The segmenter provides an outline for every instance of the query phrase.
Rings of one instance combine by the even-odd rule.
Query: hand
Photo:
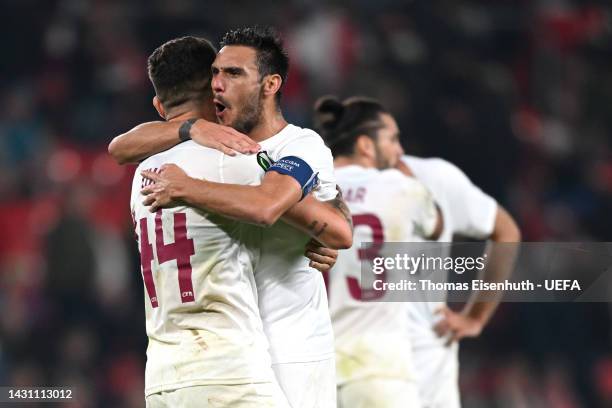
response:
[[[314,268],[322,272],[326,272],[330,270],[335,264],[337,260],[338,252],[337,250],[330,249],[323,246],[315,240],[310,240],[306,246],[306,249],[304,255],[311,260],[310,261],[309,266]]]
[[[183,191],[185,191],[185,185],[191,178],[179,167],[174,164],[166,164],[161,167],[159,172],[154,172],[145,170],[140,173],[144,178],[153,181],[154,183],[142,189],[140,193],[146,196],[143,202],[144,206],[150,206],[150,211],[155,212],[160,208],[172,207],[177,205]]]
[[[247,136],[230,127],[222,125],[205,120],[197,120],[192,126],[190,130],[190,135],[192,139],[199,144],[208,147],[218,150],[230,156],[235,156],[235,151],[245,154],[257,153],[261,148],[257,143]]]
[[[483,328],[481,321],[462,313],[458,313],[450,309],[446,306],[444,306],[435,313],[437,314],[442,314],[443,318],[434,326],[434,330],[439,337],[449,336],[448,345],[455,341],[458,341],[466,337],[475,337],[479,336]]]

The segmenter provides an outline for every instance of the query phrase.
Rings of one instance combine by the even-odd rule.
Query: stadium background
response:
[[[525,241],[612,241],[612,5],[606,1],[519,0],[495,1],[440,0],[335,2],[324,6],[309,0],[267,2],[159,1],[4,0],[1,30],[3,40],[0,93],[0,317],[0,385],[72,385],[90,407],[143,407],[144,332],[143,293],[128,209],[129,183],[134,167],[117,167],[105,153],[109,139],[141,122],[157,119],[151,104],[153,93],[145,71],[146,57],[163,41],[190,33],[217,41],[228,28],[256,23],[273,24],[282,32],[293,63],[282,103],[288,120],[308,127],[313,100],[324,94],[364,94],[380,98],[398,117],[405,149],[412,154],[444,157],[461,167],[473,181],[499,200],[517,218]],[[461,356],[461,384],[465,407],[585,407],[612,406],[612,359],[609,304],[503,304],[480,339],[464,341]]]

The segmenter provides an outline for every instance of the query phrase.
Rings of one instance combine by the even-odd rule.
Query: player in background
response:
[[[354,229],[354,243],[351,249],[340,253],[335,267],[329,278],[329,302],[336,343],[336,356],[339,406],[343,408],[375,407],[380,408],[420,407],[409,345],[408,320],[405,303],[388,301],[385,292],[373,290],[360,282],[361,261],[385,255],[384,241],[408,242],[436,238],[440,231],[442,222],[431,195],[424,186],[413,177],[407,177],[395,168],[403,152],[399,139],[399,131],[396,122],[377,100],[355,97],[341,102],[333,97],[324,97],[317,102],[315,109],[315,121],[318,130],[333,153],[338,185],[343,191],[353,217]],[[372,242],[372,247],[366,250],[360,246],[365,242]]]
[[[309,232],[324,244],[330,245],[321,238],[332,229],[338,230],[335,248],[351,247],[352,239],[349,213],[337,193],[331,153],[316,132],[289,124],[284,120],[280,108],[280,90],[286,79],[288,59],[276,34],[269,29],[247,28],[226,33],[212,70],[212,84],[217,119],[222,123],[244,132],[262,147],[274,163],[267,170],[261,169],[255,174],[263,179],[257,187],[222,184],[188,177],[178,166],[168,166],[159,173],[143,172],[145,176],[156,183],[142,190],[148,195],[147,202],[153,209],[183,203],[241,220],[270,226],[262,235],[260,257],[256,265],[255,276],[258,293],[260,313],[270,345],[274,371],[292,407],[336,407],[333,337],[323,279],[303,255]],[[305,187],[315,184],[313,180],[318,180],[312,194],[319,200],[328,202],[342,213],[334,220],[315,219],[304,232],[284,223],[275,223],[282,213],[302,198]],[[177,143],[177,128],[156,122],[135,128],[117,141],[132,146],[128,150],[144,157]],[[309,254],[323,264],[325,256]],[[309,215],[319,217],[318,210]]]
[[[146,330],[149,339],[145,377],[146,407],[210,407],[219,405],[241,407],[288,407],[272,371],[267,342],[258,310],[253,266],[256,255],[256,232],[252,226],[181,205],[151,213],[143,204],[140,191],[147,182],[139,173],[146,168],[155,171],[170,162],[178,163],[193,177],[244,184],[254,184],[253,173],[242,170],[258,166],[246,155],[231,157],[191,141],[145,159],[136,170],[132,187],[131,205],[140,252],[145,290]],[[170,122],[182,122],[189,117],[213,118],[215,107],[205,101],[211,97],[209,66],[216,54],[214,47],[206,40],[193,37],[185,37],[170,41],[157,48],[148,59],[148,72],[156,92],[154,105],[160,115]]]
[[[407,175],[413,175],[427,187],[431,192],[443,215],[444,225],[438,241],[451,243],[454,235],[490,241],[496,245],[490,246],[487,264],[482,279],[486,281],[500,281],[510,274],[517,252],[517,246],[510,244],[520,242],[521,234],[512,216],[492,198],[472,183],[460,169],[448,161],[438,158],[420,158],[404,154],[397,167]],[[460,312],[453,311],[442,302],[409,303],[410,332],[415,368],[418,373],[419,392],[424,408],[452,408],[461,407],[458,380],[458,341],[466,337],[477,337],[495,312],[498,302],[475,293]],[[450,256],[450,246],[440,247],[440,256]]]

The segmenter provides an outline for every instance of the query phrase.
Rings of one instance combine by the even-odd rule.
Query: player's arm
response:
[[[220,214],[227,217],[262,226],[271,226],[294,205],[298,203],[307,189],[313,187],[305,185],[313,180],[309,174],[296,178],[291,175],[283,174],[276,171],[267,171],[259,186],[250,186],[220,183],[192,178],[176,165],[163,165],[159,173],[143,171],[142,175],[155,183],[141,190],[146,196],[143,204],[151,206],[151,211],[181,203],[193,207],[200,208]],[[320,203],[316,199],[307,197],[287,218],[292,223],[327,247],[337,249],[349,247],[352,243],[352,230],[344,216],[333,206],[341,205],[335,202],[331,204]],[[316,208],[311,210],[310,204]]]
[[[342,197],[341,191],[337,187],[333,173],[333,157],[330,150],[323,142],[320,136],[314,133],[306,132],[282,149],[283,156],[296,156],[301,158],[318,170],[319,184],[319,191],[296,204],[287,212],[283,214],[282,220],[306,233],[328,248],[341,249],[349,248],[352,244],[352,218],[347,206]]]
[[[310,195],[294,205],[282,216],[283,221],[304,232],[326,247],[332,249],[346,249],[352,247],[352,234],[353,230],[351,213],[343,198],[340,190],[338,188],[338,194],[336,198],[330,201],[322,202]]]
[[[489,237],[490,241],[487,252],[487,263],[481,279],[487,282],[501,282],[508,278],[512,272],[518,251],[518,244],[521,240],[521,233],[515,221],[511,216],[502,206],[498,205],[495,218],[493,231]],[[479,291],[474,293],[461,312],[457,313],[446,307],[442,308],[440,312],[445,316],[435,328],[439,335],[445,335],[449,332],[453,333],[449,341],[458,340],[465,337],[475,337],[479,335],[494,313],[499,303],[502,293],[498,291]]]
[[[185,122],[176,121],[168,122],[148,122],[139,125],[127,132],[115,137],[108,146],[108,152],[119,164],[136,163],[152,155],[166,150],[187,139],[186,134],[192,139],[201,145],[216,149],[230,155],[235,155],[234,150],[245,154],[259,151],[259,145],[247,136],[229,127],[210,122],[200,118],[189,127],[185,127],[183,131],[184,137],[180,136],[181,126],[185,126]]]
[[[488,251],[488,259],[486,267],[484,270],[482,279],[487,282],[501,282],[508,278],[512,272],[518,251],[518,244],[521,240],[521,233],[515,221],[511,216],[502,206],[498,205],[495,220],[494,228],[490,238],[491,244]],[[499,296],[495,300],[491,300],[492,294],[475,292],[464,308],[463,313],[468,317],[478,322],[480,328],[484,327],[488,322],[493,314],[499,303]]]
[[[286,210],[299,201],[302,195],[301,186],[292,177],[274,172],[267,172],[264,176],[260,185],[252,186],[221,183],[192,178],[186,175],[181,169],[174,165],[163,165],[159,173],[147,171],[142,172],[143,177],[155,181],[153,185],[144,188],[142,192],[146,197],[144,204],[151,207],[152,212],[162,207],[170,206],[182,203],[189,206],[214,212],[230,218],[262,226],[272,226]]]
[[[322,272],[328,272],[336,263],[338,255],[338,250],[327,248],[314,239],[312,239],[306,245],[304,254],[310,261],[309,266],[314,268]]]

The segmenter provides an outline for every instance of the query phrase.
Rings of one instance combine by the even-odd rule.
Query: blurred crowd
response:
[[[343,97],[358,94],[378,97],[397,116],[405,149],[411,154],[442,157],[459,165],[477,185],[500,201],[517,219],[526,241],[612,241],[612,4],[604,0],[428,0],[331,1],[326,6],[311,0],[271,1],[266,3],[209,1],[6,0],[0,32],[5,40],[0,89],[0,226],[0,308],[0,385],[73,385],[81,401],[71,406],[102,407],[142,407],[146,338],[144,331],[143,292],[128,206],[133,167],[118,167],[105,152],[109,140],[139,123],[157,119],[151,104],[153,92],[146,75],[146,57],[167,39],[189,34],[203,36],[217,42],[228,28],[258,23],[275,25],[282,33],[292,64],[283,96],[283,108],[288,121],[309,127],[313,102],[321,95],[333,93]],[[504,304],[481,338],[465,342],[461,356],[462,388],[466,407],[583,407],[612,406],[612,355],[608,304]]]

